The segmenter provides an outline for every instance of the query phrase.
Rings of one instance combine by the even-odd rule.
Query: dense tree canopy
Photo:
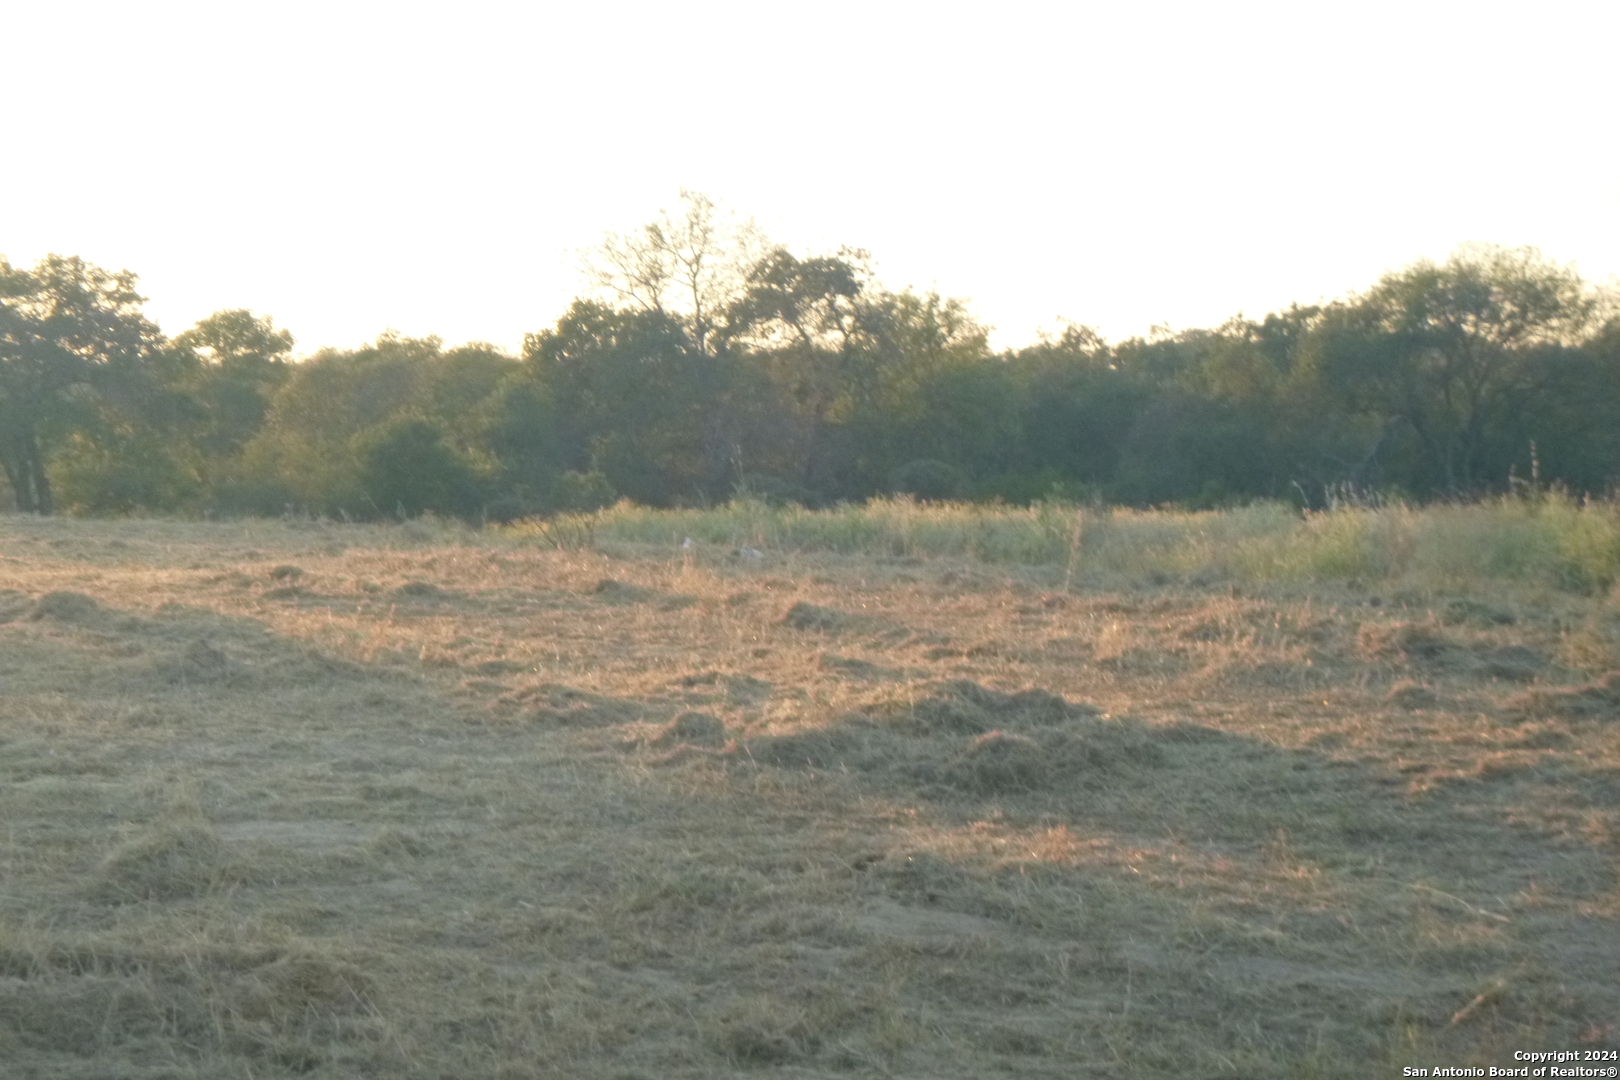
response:
[[[16,270],[0,259],[0,457],[18,509],[48,514],[56,507],[48,463],[67,443],[165,420],[161,414],[140,415],[165,384],[174,382],[176,365],[156,327],[142,316],[132,273],[111,274],[79,259],[49,256],[29,271]],[[118,411],[126,414],[122,425],[113,418]]]
[[[290,373],[287,361],[295,341],[288,331],[276,328],[270,318],[239,309],[217,312],[176,337],[173,346],[195,357],[194,394],[206,417],[198,437],[201,448],[212,457],[233,454],[261,427],[267,413],[269,397]]]
[[[1424,262],[1385,276],[1370,292],[1334,307],[1316,333],[1312,352],[1324,380],[1343,407],[1403,425],[1417,444],[1420,487],[1455,494],[1473,491],[1500,478],[1545,421],[1555,376],[1564,365],[1564,350],[1579,346],[1598,305],[1573,271],[1545,262],[1532,250],[1464,249],[1441,266]]]
[[[1023,502],[1051,498],[1204,506],[1259,497],[1315,503],[1353,489],[1421,498],[1475,496],[1530,481],[1607,494],[1620,474],[1620,306],[1532,249],[1463,248],[1443,264],[1417,262],[1340,301],[1110,344],[1080,325],[1020,350],[992,353],[986,330],[959,301],[879,286],[862,251],[804,256],[767,244],[752,225],[721,217],[706,199],[683,192],[683,211],[606,243],[593,257],[594,295],[578,299],[553,326],[528,335],[520,358],[479,342],[447,350],[440,340],[385,333],[359,350],[323,349],[294,363],[291,334],[247,310],[220,311],[168,341],[142,314],[134,277],[55,255],[24,271],[0,260],[0,464],[18,510],[310,513],[364,517],[441,513],[484,520],[594,508],[620,496],[653,505],[709,505],[741,494],[817,505],[884,494]]]

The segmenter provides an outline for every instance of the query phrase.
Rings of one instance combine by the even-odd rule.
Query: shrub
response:
[[[446,442],[442,428],[423,417],[406,415],[385,422],[361,433],[355,440],[355,454],[359,467],[359,482],[378,513],[417,516],[429,511],[443,515],[469,517],[476,513],[482,502],[483,479],[470,462]]]
[[[551,510],[561,513],[593,513],[613,505],[618,500],[618,494],[603,473],[594,470],[587,472],[568,471],[560,475],[552,486],[549,502]]]
[[[891,486],[895,492],[928,501],[950,501],[960,497],[964,488],[964,479],[958,470],[946,463],[931,459],[922,459],[905,464],[892,475]]]
[[[195,500],[200,490],[199,477],[171,449],[154,440],[140,440],[109,448],[76,439],[50,466],[58,500],[65,509],[84,514],[123,514],[137,511],[172,512]]]
[[[820,505],[821,499],[813,490],[793,481],[774,476],[751,476],[745,478],[737,484],[733,497],[740,501],[756,500],[774,508],[779,508],[794,505],[813,508]]]

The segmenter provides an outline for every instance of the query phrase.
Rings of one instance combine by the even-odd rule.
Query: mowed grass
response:
[[[1620,611],[1604,576],[1601,512],[1559,504],[1551,512],[1595,517],[1494,535],[1464,508],[1299,523],[1122,515],[1055,522],[1047,558],[997,559],[993,551],[795,543],[768,532],[699,536],[692,517],[666,519],[663,534],[538,535],[440,526],[0,520],[0,1073],[33,1077],[709,1077],[734,1075],[963,1077],[1357,1077],[1399,1075],[1402,1065],[1511,1065],[1514,1050],[1615,1048],[1620,1032]],[[1467,558],[1426,546],[1425,531],[1479,543]]]

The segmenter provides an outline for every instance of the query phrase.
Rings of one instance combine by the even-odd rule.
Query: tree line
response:
[[[323,349],[294,363],[292,335],[247,310],[220,311],[171,339],[144,316],[134,276],[54,255],[25,270],[0,260],[0,464],[16,510],[38,513],[322,514],[367,520],[432,513],[486,521],[591,509],[625,498],[653,506],[714,504],[742,496],[815,507],[886,494],[1021,503],[1050,498],[1207,507],[1266,497],[1313,505],[1351,491],[1420,499],[1473,497],[1525,482],[1609,495],[1620,476],[1620,317],[1614,298],[1533,250],[1467,246],[1442,263],[1416,262],[1341,300],[1111,344],[1079,324],[1023,349],[993,352],[984,328],[959,301],[880,286],[863,251],[800,257],[721,215],[706,198],[684,193],[681,211],[603,244],[591,260],[592,295],[577,299],[553,326],[526,336],[521,354],[386,333],[361,349]]]

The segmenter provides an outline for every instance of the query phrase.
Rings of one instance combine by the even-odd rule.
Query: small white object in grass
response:
[[[681,545],[682,549],[692,549],[695,545],[693,539],[687,536]]]
[[[747,547],[739,548],[738,554],[745,559],[756,560],[763,559],[764,553],[758,549]]]

